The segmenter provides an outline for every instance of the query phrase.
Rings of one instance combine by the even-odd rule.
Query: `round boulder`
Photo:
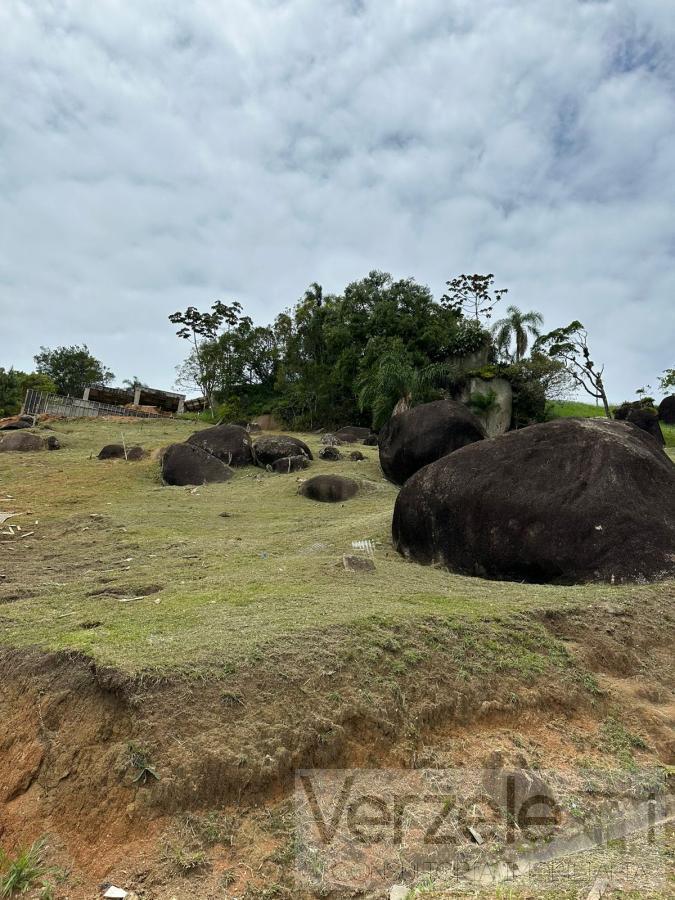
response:
[[[307,498],[321,502],[343,502],[353,497],[358,493],[359,487],[358,483],[352,479],[335,475],[318,475],[309,479],[300,486],[299,493]]]
[[[392,417],[379,434],[379,454],[381,467],[386,478],[397,484],[402,484],[421,468],[467,445],[484,439],[487,435],[480,421],[463,403],[449,400],[441,400],[422,404]]]
[[[253,463],[252,441],[246,429],[238,425],[230,424],[223,424],[207,428],[193,434],[187,439],[187,443],[199,447],[228,465],[235,466],[245,466]]]
[[[343,457],[337,447],[332,445],[328,445],[321,448],[319,452],[319,457],[321,460],[332,461],[337,461]]]
[[[258,438],[253,445],[256,460],[262,466],[272,465],[275,461],[292,456],[303,455],[311,460],[312,454],[308,446],[300,439],[285,435],[269,435]]]
[[[355,451],[350,452],[348,457],[350,461],[362,461],[366,459],[366,458],[362,452],[357,450],[353,450]]]
[[[225,482],[231,479],[233,475],[232,470],[219,459],[201,448],[188,443],[175,443],[165,448],[162,452],[160,462],[162,478],[166,484],[182,486],[189,485],[200,485],[208,483]]]
[[[266,467],[275,473],[286,474],[308,468],[310,463],[308,457],[303,454],[299,454],[275,460]]]
[[[21,430],[19,431],[11,431],[0,436],[0,452],[8,452],[12,451],[25,452],[33,452],[47,449],[47,442],[42,438],[37,435]]]
[[[396,499],[392,527],[394,545],[400,553],[422,564],[440,564],[458,573],[498,579],[545,583],[617,582],[651,580],[675,575],[675,466],[650,437],[629,424],[609,420],[569,418],[530,426],[489,441],[479,441],[425,467],[407,481]]]
[[[346,443],[355,443],[360,442],[371,434],[371,429],[369,428],[357,426],[347,426],[334,433],[335,437],[340,441]]]
[[[658,407],[658,415],[660,420],[666,424],[671,425],[675,425],[675,394],[663,398]]]
[[[362,442],[364,446],[378,446],[378,434],[372,433],[365,437]]]
[[[662,433],[657,414],[647,409],[631,409],[626,417],[626,421],[634,425],[652,436],[661,446],[665,446],[665,439]]]

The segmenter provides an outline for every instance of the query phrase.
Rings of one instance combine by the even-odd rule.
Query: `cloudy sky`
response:
[[[518,306],[541,310],[550,329],[579,317],[589,329],[594,358],[605,363],[609,399],[620,401],[675,362],[675,7],[672,0],[192,0],[4,0],[0,5],[0,365],[29,368],[38,346],[85,342],[121,379],[137,375],[154,386],[170,388],[184,349],[166,315],[190,304],[206,309],[215,299],[240,300],[256,321],[267,322],[315,280],[333,292],[376,267],[429,284],[438,297],[447,279],[461,272],[492,272]]]

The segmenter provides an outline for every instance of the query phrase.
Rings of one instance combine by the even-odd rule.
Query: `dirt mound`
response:
[[[47,441],[37,435],[23,431],[11,431],[7,433],[0,435],[0,452],[9,452],[13,451],[24,452],[33,452],[48,449]]]
[[[169,446],[162,451],[160,462],[162,478],[166,484],[180,486],[222,482],[230,480],[233,476],[232,470],[219,459],[199,447],[189,444],[176,443]]]
[[[284,458],[303,455],[308,459],[313,459],[311,451],[307,445],[300,439],[285,435],[269,435],[257,439],[254,444],[254,455],[258,463],[264,467]]]
[[[317,475],[302,484],[298,492],[304,497],[321,502],[342,502],[354,497],[358,493],[359,487],[358,483],[352,479],[336,475]]]
[[[237,467],[249,465],[254,463],[251,438],[245,428],[238,425],[227,424],[213,426],[194,433],[187,440],[188,444],[199,447],[228,465]]]
[[[565,419],[528,427],[487,442],[477,442],[422,469],[405,484],[396,501],[392,529],[395,546],[401,553],[422,564],[439,563],[456,572],[492,578],[535,582],[636,581],[662,578],[675,575],[675,466],[648,435],[625,423],[590,419]]]
[[[402,484],[421,468],[467,445],[485,438],[485,431],[479,419],[463,404],[449,400],[440,400],[415,407],[391,418],[379,434],[379,453],[382,470],[387,479],[397,484]]]

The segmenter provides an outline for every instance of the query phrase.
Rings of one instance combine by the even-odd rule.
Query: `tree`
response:
[[[168,317],[171,322],[182,326],[176,331],[176,335],[192,342],[192,350],[188,359],[190,371],[212,411],[214,407],[214,393],[217,376],[215,372],[213,346],[218,336],[220,329],[225,323],[229,329],[238,322],[242,307],[237,301],[229,305],[217,300],[212,306],[210,312],[200,312],[196,307],[190,306],[183,312],[178,311]]]
[[[508,359],[517,363],[521,361],[527,352],[530,336],[537,338],[540,333],[539,328],[543,323],[543,318],[541,314],[535,311],[524,313],[515,305],[511,305],[506,308],[507,316],[496,322],[492,329],[497,351]],[[515,341],[515,352],[511,354],[510,349],[513,341]]]
[[[78,346],[74,345],[70,347],[62,346],[53,350],[41,346],[41,352],[34,357],[37,373],[48,376],[56,387],[59,393],[69,396],[81,396],[85,388],[93,384],[108,384],[114,379],[115,375],[90,353],[86,345]]]
[[[374,368],[359,379],[357,385],[359,408],[363,410],[370,409],[372,413],[372,426],[376,429],[381,428],[392,415],[396,415],[429,398],[435,388],[449,384],[456,373],[450,364],[434,363],[422,368],[416,368],[412,365],[409,354],[400,346],[382,356]]]
[[[21,395],[19,374],[12,369],[6,370],[0,366],[0,416],[6,416],[13,415],[19,411],[21,400]]]
[[[565,327],[560,328],[540,337],[535,344],[536,349],[562,362],[576,385],[597,400],[601,400],[607,417],[611,419],[611,415],[602,377],[604,370],[604,366],[597,368],[590,356],[588,345],[588,335],[582,323],[576,320]]]
[[[448,291],[441,297],[441,302],[461,316],[472,318],[477,321],[482,317],[489,320],[495,307],[509,290],[507,289],[493,289],[494,275],[490,273],[486,275],[475,274],[471,275],[462,274],[445,283]]]
[[[145,383],[140,380],[138,376],[132,376],[132,379],[123,379],[122,385],[130,389],[134,390],[139,387],[142,388],[148,388],[149,386]]]
[[[675,368],[670,368],[665,370],[662,376],[658,379],[660,388],[664,393],[670,389],[675,388]]]

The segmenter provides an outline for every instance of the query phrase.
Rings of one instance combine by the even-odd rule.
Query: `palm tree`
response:
[[[380,358],[378,365],[361,377],[357,383],[358,401],[361,410],[371,409],[373,427],[378,430],[392,416],[405,411],[425,398],[432,389],[450,384],[457,373],[454,366],[442,363],[432,364],[417,370],[411,363],[408,354],[399,350],[393,350]]]
[[[506,310],[507,316],[494,324],[492,331],[496,346],[500,353],[511,358],[510,349],[512,342],[515,338],[515,354],[512,358],[517,362],[521,361],[527,351],[529,343],[529,337],[539,337],[539,328],[543,323],[543,317],[539,312],[533,311],[523,313],[518,307],[511,305]]]

